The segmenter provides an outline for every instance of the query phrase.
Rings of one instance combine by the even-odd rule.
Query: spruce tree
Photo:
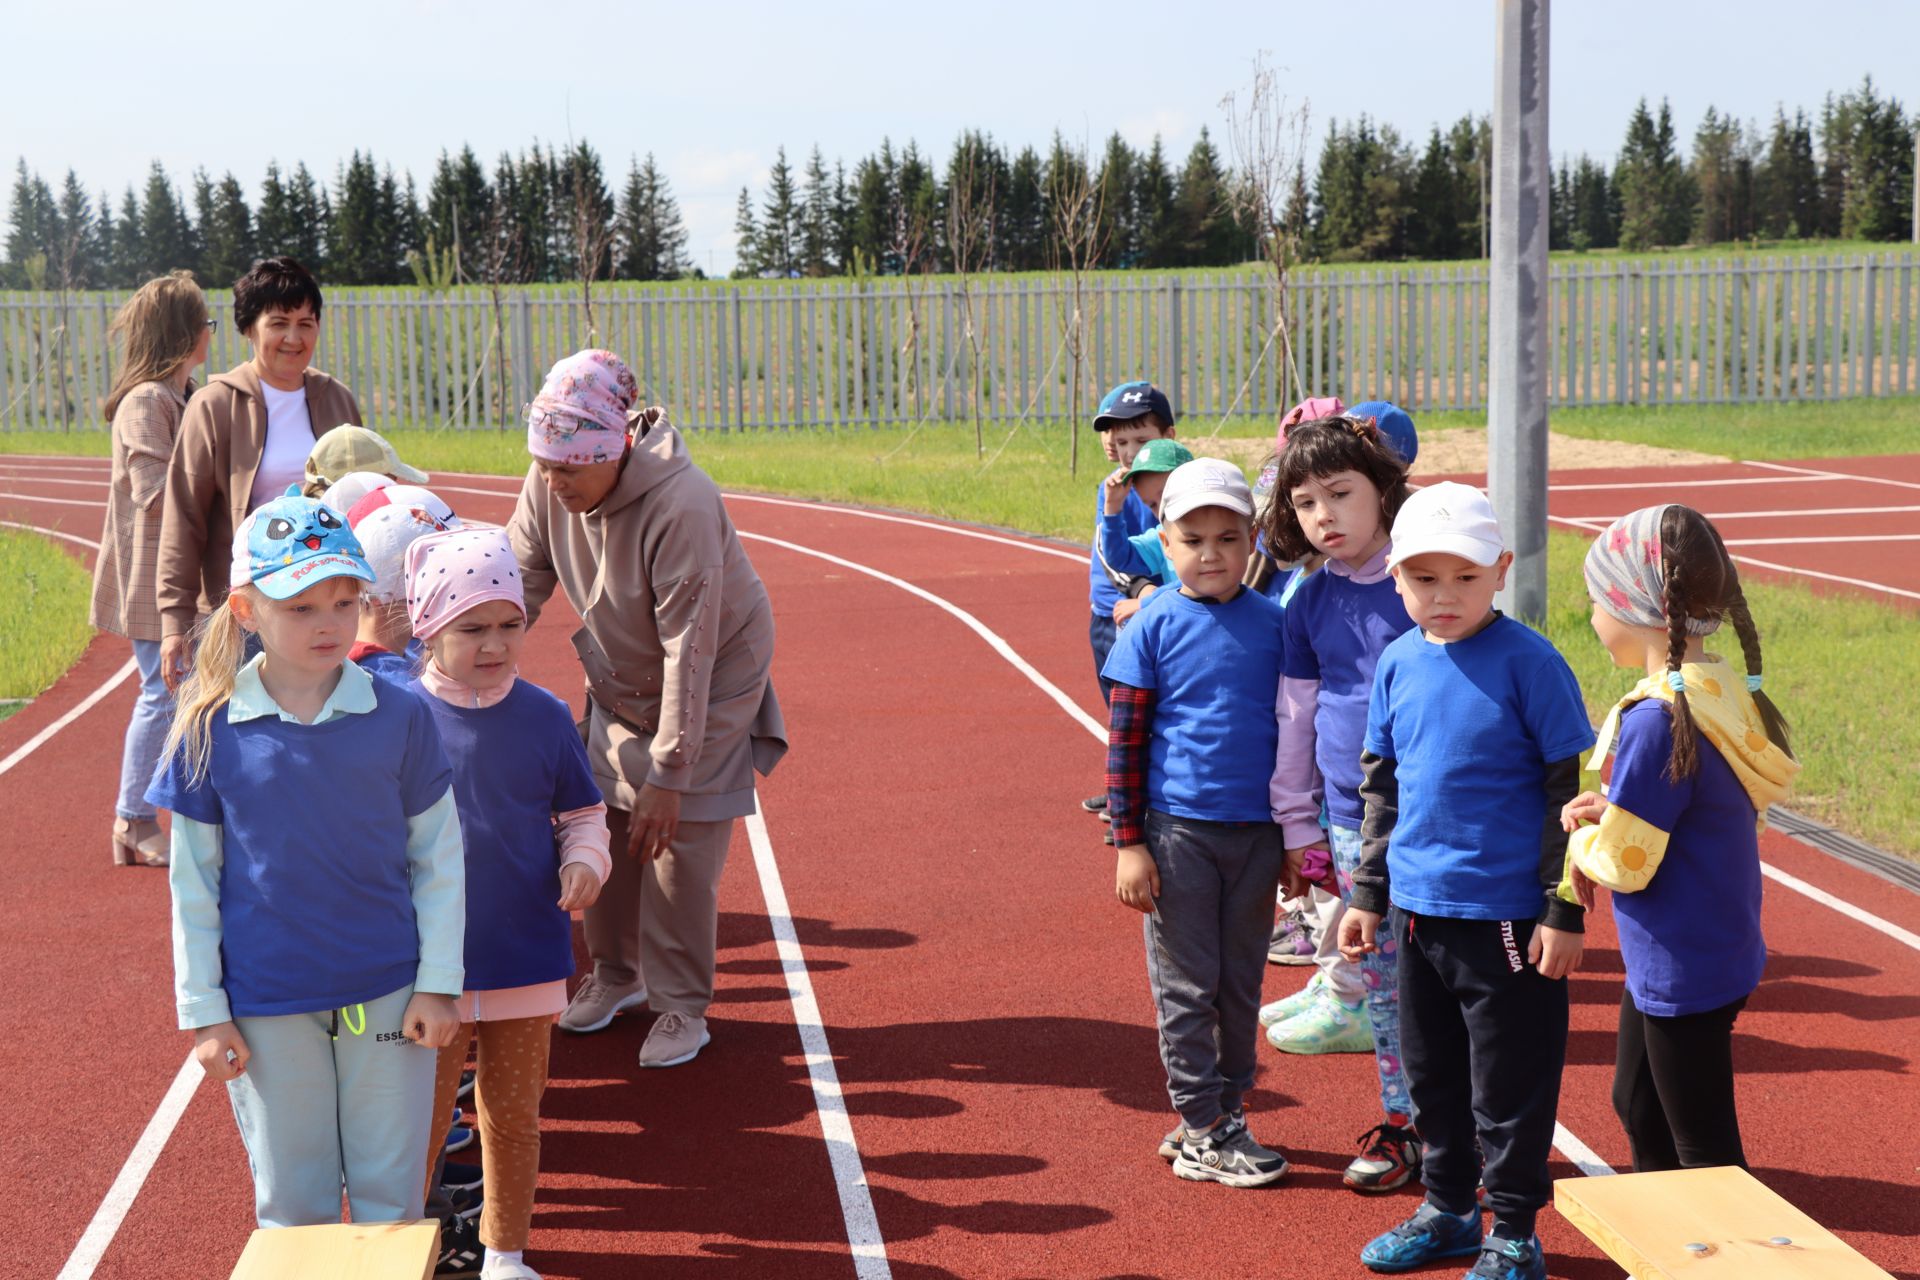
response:
[[[1406,236],[1407,254],[1418,259],[1452,259],[1464,256],[1466,238],[1461,222],[1454,158],[1447,139],[1436,125],[1431,129],[1428,142],[1412,178],[1411,211]],[[1553,207],[1558,212],[1561,203],[1555,201]]]
[[[371,285],[381,283],[383,254],[380,179],[372,159],[356,148],[337,171],[327,231],[329,278],[342,285]]]
[[[144,280],[181,268],[194,268],[198,259],[195,239],[185,208],[160,162],[154,161],[151,165],[141,208],[140,264],[139,277]]]
[[[42,266],[51,270],[57,236],[58,212],[51,191],[38,174],[28,170],[24,157],[17,161],[15,180],[9,202],[9,229],[6,246],[7,275],[9,287],[24,288],[29,286],[27,263],[38,256],[42,256]]]
[[[277,159],[269,162],[262,182],[260,200],[254,227],[257,252],[263,258],[291,252],[290,246],[295,239],[291,189],[283,180]]]
[[[1818,234],[1820,219],[1820,168],[1814,152],[1811,123],[1804,110],[1797,109],[1791,120],[1778,108],[1756,174],[1756,212],[1760,233],[1773,239],[1806,237]]]
[[[236,280],[246,272],[257,255],[252,217],[241,185],[231,172],[225,173],[218,184],[209,183],[203,169],[196,174],[196,206],[199,211],[199,234],[202,254],[200,278],[204,284],[213,287],[224,286]],[[203,184],[206,203],[202,205]]]
[[[144,272],[146,253],[142,242],[144,218],[134,187],[129,183],[124,193],[114,235],[110,268],[119,288],[135,288],[147,278]]]
[[[94,231],[94,239],[99,288],[124,288],[118,276],[116,257],[118,250],[118,226],[114,217],[109,193],[103,189],[99,194]]]
[[[438,252],[460,251],[461,275],[472,278],[478,254],[483,254],[494,195],[485,173],[470,145],[463,144],[457,157],[451,157],[443,148],[436,163],[423,214],[423,238],[431,237]]]
[[[1137,266],[1149,268],[1162,268],[1174,265],[1178,254],[1178,214],[1175,204],[1175,184],[1160,135],[1156,133],[1145,154],[1140,156],[1134,172],[1133,204],[1136,233]]]
[[[291,255],[316,276],[329,272],[327,232],[332,219],[332,211],[325,192],[302,161],[297,163],[289,185],[290,237],[277,253]]]
[[[1144,251],[1141,210],[1138,203],[1138,192],[1140,160],[1117,130],[1109,138],[1102,154],[1096,179],[1100,194],[1101,241],[1106,247],[1105,262],[1116,268],[1127,269],[1138,265]]]
[[[1692,228],[1692,241],[1703,244],[1751,238],[1755,232],[1754,166],[1753,148],[1747,132],[1731,115],[1722,115],[1710,105],[1695,132],[1692,160],[1692,182],[1698,194],[1698,205]]]
[[[63,287],[70,290],[101,287],[104,283],[99,241],[92,203],[74,170],[70,168],[66,173],[57,209],[58,241],[49,274],[58,276]]]
[[[811,277],[821,277],[834,273],[834,213],[833,196],[820,147],[816,144],[812,149],[804,172],[797,213],[797,267],[801,274]]]
[[[742,186],[738,197],[734,229],[736,238],[736,264],[732,274],[736,278],[755,278],[765,270],[765,259],[761,237],[749,188]]]
[[[687,235],[674,199],[650,152],[643,163],[633,161],[622,193],[616,224],[616,246],[619,278],[634,280],[658,280],[675,278],[686,268],[685,255]]]
[[[1630,118],[1626,137],[1614,174],[1623,208],[1620,226],[1620,247],[1633,250],[1684,243],[1692,227],[1694,212],[1693,184],[1677,154],[1669,104],[1663,99],[1657,119],[1648,109],[1645,99],[1640,100]]]
[[[775,162],[769,172],[767,195],[763,205],[758,232],[762,274],[770,273],[784,279],[795,274],[799,258],[799,207],[791,169],[782,146],[777,148]]]
[[[1043,167],[1039,152],[1027,145],[1015,156],[1010,167],[1005,193],[1000,200],[1003,243],[999,259],[1009,271],[1030,271],[1042,269],[1046,264],[1046,244],[1048,236],[1043,188]]]

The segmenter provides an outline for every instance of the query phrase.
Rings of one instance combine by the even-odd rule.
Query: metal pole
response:
[[[1920,244],[1920,128],[1915,133],[1911,229],[1911,238],[1913,243]]]
[[[1546,609],[1547,458],[1547,338],[1545,325],[1548,260],[1548,0],[1496,0],[1496,79],[1492,130],[1491,287],[1489,369],[1489,492],[1514,560],[1497,604],[1521,620],[1541,621]]]

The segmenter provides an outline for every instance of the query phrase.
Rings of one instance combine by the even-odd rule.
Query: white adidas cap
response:
[[[1254,510],[1252,494],[1244,475],[1236,464],[1221,458],[1203,457],[1182,464],[1169,473],[1162,494],[1160,512],[1162,522],[1172,522],[1201,507],[1214,506],[1226,508],[1251,519]]]
[[[1458,556],[1483,567],[1493,566],[1506,549],[1498,520],[1486,495],[1475,487],[1457,482],[1440,482],[1417,489],[1405,500],[1392,525],[1388,568],[1423,554],[1442,553]]]

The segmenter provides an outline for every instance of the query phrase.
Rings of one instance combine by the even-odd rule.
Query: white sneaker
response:
[[[1316,971],[1305,986],[1299,991],[1263,1006],[1258,1010],[1258,1022],[1263,1027],[1271,1027],[1305,1012],[1324,996],[1324,975]]]
[[[638,1064],[644,1068],[662,1068],[680,1065],[690,1061],[711,1041],[705,1018],[675,1011],[660,1014],[639,1051]]]
[[[620,1012],[645,1003],[649,995],[643,982],[625,990],[606,984],[590,974],[582,983],[558,1021],[561,1029],[578,1035],[604,1030]]]
[[[524,1264],[490,1257],[479,1274],[479,1280],[542,1280],[540,1274]]]

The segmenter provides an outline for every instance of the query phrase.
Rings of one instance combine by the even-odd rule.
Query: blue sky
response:
[[[71,165],[93,191],[139,182],[157,157],[183,186],[193,167],[232,171],[253,190],[271,157],[327,174],[357,146],[426,182],[438,150],[470,142],[485,160],[540,139],[588,138],[618,178],[632,153],[654,152],[682,204],[700,265],[723,272],[731,263],[733,204],[742,183],[758,188],[779,144],[798,162],[814,143],[850,162],[887,135],[943,157],[961,127],[983,127],[1011,146],[1044,144],[1055,127],[1096,147],[1114,129],[1142,146],[1158,131],[1177,158],[1205,126],[1223,135],[1222,95],[1246,82],[1254,53],[1266,50],[1292,96],[1310,100],[1316,139],[1330,119],[1366,112],[1413,135],[1491,103],[1493,0],[1393,0],[1304,3],[980,2],[955,7],[896,3],[602,3],[417,0],[269,6],[91,0],[88,4],[14,6],[0,81],[0,161],[22,156],[54,185]],[[1868,74],[1910,108],[1920,105],[1920,5],[1831,0],[1815,5],[1766,0],[1727,5],[1678,0],[1565,0],[1553,10],[1550,125],[1554,154],[1615,152],[1635,98],[1669,96],[1684,140],[1708,104],[1764,123],[1778,103],[1808,105]]]

